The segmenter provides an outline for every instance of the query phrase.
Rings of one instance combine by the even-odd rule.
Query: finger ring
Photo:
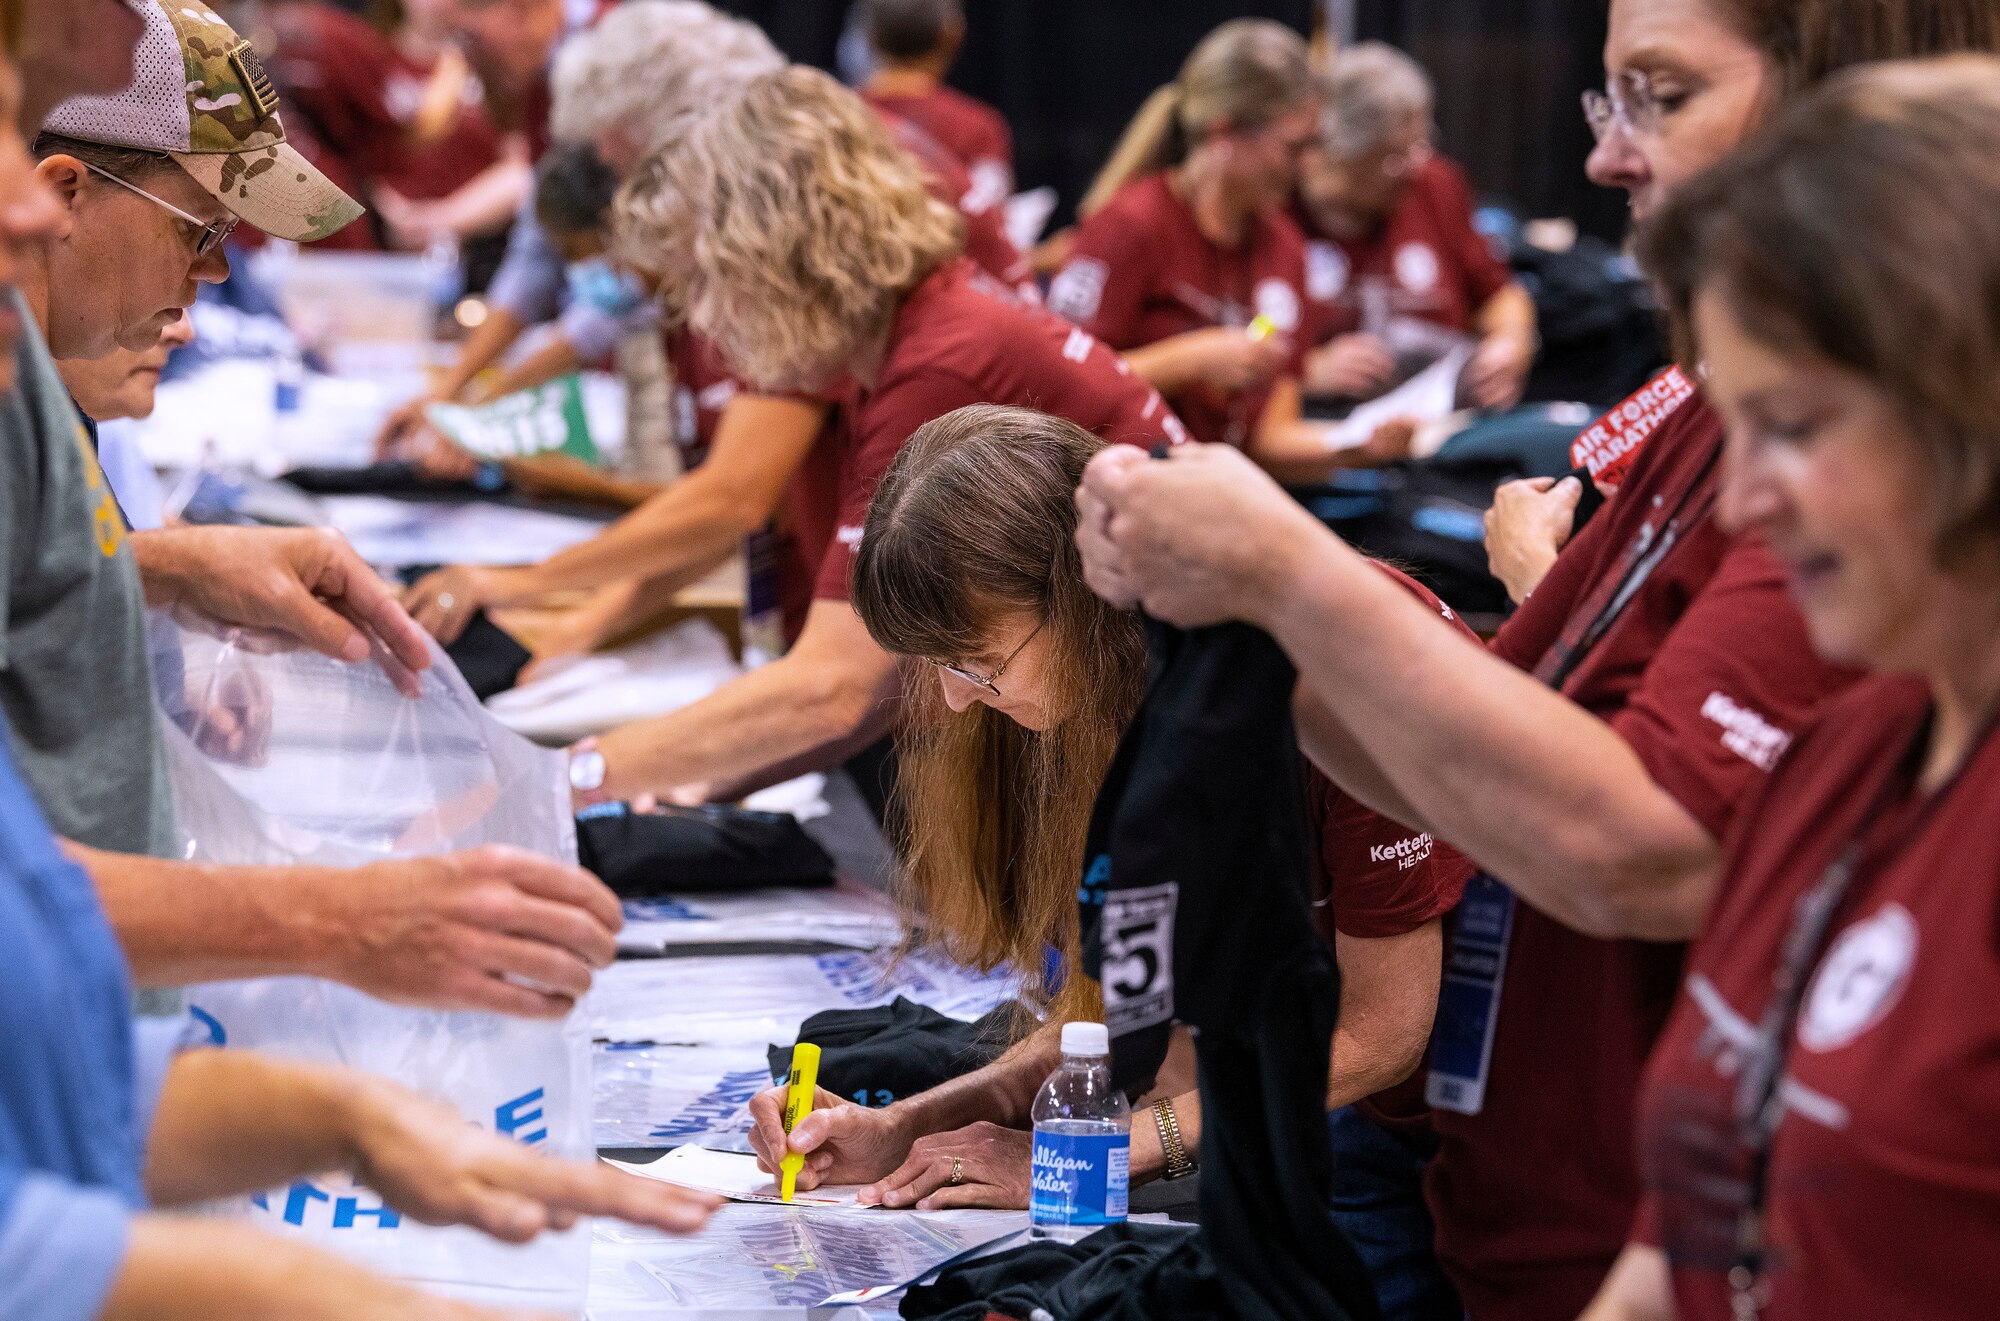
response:
[[[440,592],[436,599],[436,603],[440,609],[448,611],[455,607],[455,596],[448,592]]]
[[[951,1186],[958,1186],[964,1184],[964,1177],[962,1159],[955,1156],[952,1160],[952,1169],[949,1181]]]

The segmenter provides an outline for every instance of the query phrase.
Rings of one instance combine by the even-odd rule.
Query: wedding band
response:
[[[440,592],[436,599],[436,603],[440,609],[448,611],[455,607],[455,596],[448,592]]]
[[[952,1160],[952,1169],[949,1181],[951,1186],[958,1186],[963,1184],[964,1180],[962,1159],[955,1156]]]

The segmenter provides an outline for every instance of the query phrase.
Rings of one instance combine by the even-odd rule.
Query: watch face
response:
[[[602,753],[594,750],[573,755],[568,768],[569,780],[574,790],[591,791],[601,787],[606,777],[606,762]]]

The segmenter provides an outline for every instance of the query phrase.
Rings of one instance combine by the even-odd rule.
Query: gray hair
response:
[[[700,0],[624,0],[591,29],[568,40],[557,53],[553,73],[552,137],[561,142],[586,143],[616,127],[643,156],[678,138],[713,107],[732,99],[750,80],[785,66],[786,61],[758,26],[724,14]]]
[[[1321,144],[1336,159],[1350,160],[1364,155],[1386,143],[1397,130],[1416,116],[1428,121],[1434,105],[1430,79],[1416,61],[1403,52],[1381,42],[1363,42],[1339,53],[1322,82]]]

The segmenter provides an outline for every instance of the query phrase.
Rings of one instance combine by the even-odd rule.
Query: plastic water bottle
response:
[[[1038,1091],[1031,1113],[1034,1125],[1030,1207],[1032,1236],[1072,1243],[1107,1225],[1125,1222],[1128,1211],[1130,1111],[1125,1096],[1111,1085],[1108,1031],[1102,1023],[1066,1023],[1061,1034],[1063,1062]]]

